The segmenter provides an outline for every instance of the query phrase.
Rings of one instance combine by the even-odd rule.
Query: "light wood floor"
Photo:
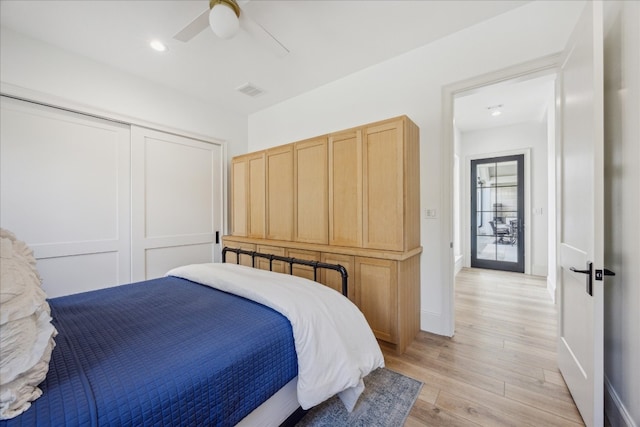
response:
[[[569,426],[584,425],[558,369],[556,362],[556,310],[547,293],[545,280],[520,274],[478,269],[465,269],[456,277],[456,321],[455,336],[451,338],[421,332],[403,355],[399,357],[385,350],[385,360],[388,368],[421,381],[425,384],[404,426]]]

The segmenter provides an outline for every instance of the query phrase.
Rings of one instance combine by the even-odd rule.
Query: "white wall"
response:
[[[617,276],[607,278],[604,287],[605,305],[604,309],[605,329],[605,411],[613,426],[640,426],[640,222],[640,96],[640,3],[632,1],[605,1],[605,41],[604,45],[605,65],[605,228],[605,266],[615,272]]]
[[[504,155],[508,155],[530,149],[530,175],[525,171],[525,176],[530,176],[530,183],[525,183],[529,190],[530,200],[530,206],[525,199],[525,228],[531,241],[528,246],[525,241],[525,247],[530,248],[525,254],[526,266],[525,273],[541,276],[547,276],[548,250],[548,242],[547,165],[547,122],[528,122],[515,125],[465,132],[461,136],[461,156],[463,160],[462,180],[465,191],[465,200],[470,200],[469,175],[471,159]],[[464,227],[465,232],[463,236],[466,255],[470,255],[470,238],[469,227]],[[470,212],[469,202],[462,207],[464,223],[469,224]],[[465,266],[470,266],[470,257],[466,256],[465,261]]]
[[[421,226],[421,241],[424,249],[421,259],[421,329],[439,333],[447,333],[449,326],[447,320],[448,313],[443,313],[447,289],[447,272],[443,270],[443,259],[447,259],[450,247],[441,243],[453,236],[443,236],[443,215],[451,216],[450,207],[442,204],[442,189],[448,177],[442,177],[443,130],[442,125],[442,91],[444,86],[486,73],[558,52],[563,48],[584,2],[534,2],[377,65],[361,71],[249,116],[249,150],[253,151],[403,114],[408,115],[420,128],[421,149],[421,212],[426,208],[437,210],[437,219],[423,220]]]
[[[247,120],[245,116],[213,108],[200,100],[182,95],[170,88],[159,85],[46,43],[27,37],[3,27],[0,34],[0,79],[3,93],[18,92],[40,98],[44,96],[58,105],[86,107],[82,111],[103,112],[109,117],[119,117],[126,121],[133,118],[139,124],[157,125],[163,128],[228,142],[227,147],[230,156],[247,151]]]

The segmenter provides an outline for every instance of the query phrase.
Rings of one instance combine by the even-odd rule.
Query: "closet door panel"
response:
[[[169,267],[165,261],[171,257],[156,255],[161,253],[168,254],[167,249],[181,247],[181,255],[176,257],[181,264],[214,261],[215,241],[215,232],[221,230],[221,203],[220,192],[222,169],[221,147],[215,144],[132,126],[132,141],[133,237],[133,280],[144,280],[162,276]],[[207,247],[207,257],[203,256],[202,247]],[[197,251],[193,246],[201,246]]]
[[[211,262],[211,245],[208,243],[199,245],[195,244],[182,246],[168,247],[163,247],[145,250],[145,263],[147,267],[146,274],[150,277],[162,277],[170,270],[177,267],[190,264]]]
[[[173,141],[166,138],[155,138],[145,137],[144,177],[145,181],[145,237],[151,238],[200,234],[210,234],[214,232],[212,220],[213,210],[213,181],[214,165],[212,165],[211,151],[208,144],[197,144]]]
[[[13,232],[33,249],[43,281],[43,289],[52,297],[130,282],[130,252],[129,127],[118,123],[13,99],[2,97],[0,125],[0,214],[1,226]]]
[[[63,256],[38,259],[37,264],[38,271],[43,280],[43,288],[49,298],[99,289],[129,282],[129,280],[122,282],[119,277],[119,259],[117,250],[98,253],[77,254],[70,256]]]

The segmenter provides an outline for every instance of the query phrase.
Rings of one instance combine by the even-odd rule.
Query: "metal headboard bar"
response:
[[[237,248],[224,247],[222,251],[222,263],[226,262],[226,255],[228,251],[236,254],[236,263],[240,264],[240,254],[248,255],[252,257],[252,267],[255,268],[255,258],[263,258],[269,260],[269,270],[273,271],[273,260],[287,262],[290,267],[289,272],[293,275],[293,264],[310,266],[313,267],[314,275],[314,281],[317,281],[317,269],[321,268],[335,270],[341,274],[342,282],[342,292],[346,297],[348,294],[347,284],[348,274],[345,268],[341,265],[324,263],[320,262],[281,256],[270,254],[265,254],[254,251],[250,251]]]

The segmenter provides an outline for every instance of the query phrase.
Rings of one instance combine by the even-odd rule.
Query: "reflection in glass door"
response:
[[[475,160],[471,161],[471,266],[475,267],[520,272],[524,273],[524,173],[523,166],[524,154]]]

